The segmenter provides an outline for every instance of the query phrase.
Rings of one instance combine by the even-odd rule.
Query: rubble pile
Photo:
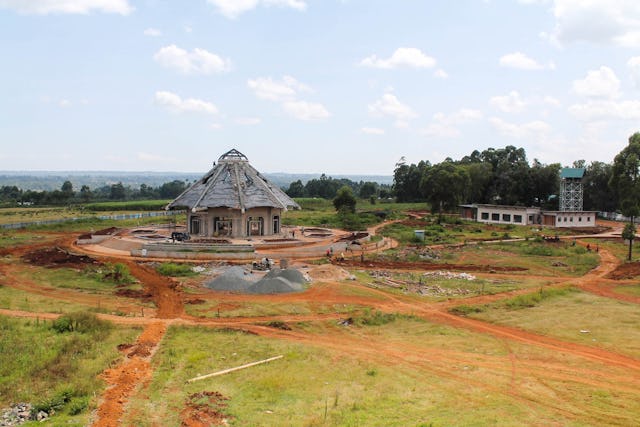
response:
[[[42,422],[48,419],[51,414],[44,411],[40,411],[36,414],[33,413],[33,406],[29,403],[14,403],[9,408],[2,410],[0,417],[0,427],[9,427],[22,425],[24,423],[35,420]]]
[[[439,271],[425,272],[422,276],[431,278],[432,277],[436,278],[449,279],[459,279],[471,281],[476,280],[476,276],[463,272],[458,273],[449,271],[445,271],[437,270]]]

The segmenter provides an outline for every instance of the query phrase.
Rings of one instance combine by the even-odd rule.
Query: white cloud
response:
[[[61,108],[66,108],[71,106],[72,105],[71,101],[70,101],[66,99],[61,99],[58,104]]]
[[[520,52],[516,52],[509,54],[503,55],[499,60],[499,64],[504,67],[527,70],[555,69],[555,64],[552,62],[546,65],[543,65],[526,55]]]
[[[217,130],[222,129],[222,125],[219,123],[211,123],[209,126],[209,128],[213,130]]]
[[[420,49],[414,48],[406,48],[402,47],[397,49],[396,49],[392,56],[387,59],[378,58],[375,54],[368,57],[360,61],[360,65],[374,68],[387,69],[393,69],[402,67],[417,68],[432,68],[437,64],[435,59],[424,54]]]
[[[387,93],[374,103],[369,105],[368,109],[371,114],[375,116],[389,116],[395,118],[400,126],[400,127],[410,119],[417,117],[417,115],[408,105],[401,103],[394,94]]]
[[[640,101],[631,100],[627,101],[599,100],[590,100],[582,104],[575,104],[569,107],[569,112],[579,120],[587,122],[600,121],[612,119],[625,120],[640,120]]]
[[[271,77],[265,78],[249,79],[247,83],[248,87],[254,91],[255,95],[259,98],[274,101],[285,101],[294,99],[298,91],[307,92],[312,92],[312,89],[308,86],[299,82],[294,78],[290,76],[284,76],[281,81],[274,81]]]
[[[445,79],[449,77],[447,72],[442,69],[436,69],[438,70],[434,71],[434,76],[438,78]]]
[[[199,99],[191,98],[183,99],[178,95],[174,93],[166,91],[159,91],[155,93],[155,103],[162,106],[175,113],[192,112],[210,114],[217,114],[218,110],[216,106],[210,102],[204,101]]]
[[[230,60],[221,58],[217,55],[200,48],[196,48],[189,52],[173,44],[162,48],[154,55],[154,60],[164,67],[175,69],[185,74],[209,74],[227,71],[231,68]]]
[[[162,33],[160,30],[153,28],[146,28],[143,33],[145,36],[154,37],[158,37],[162,35]]]
[[[234,19],[243,13],[250,11],[256,8],[260,5],[269,6],[277,6],[291,8],[300,11],[304,11],[307,6],[306,2],[302,0],[208,0],[208,2],[216,7],[219,13],[230,19]]]
[[[636,0],[609,0],[605,1],[593,0],[554,0],[552,10],[557,23],[551,37],[561,43],[586,42],[601,44],[611,44],[630,47],[640,47],[640,3]]]
[[[322,104],[303,101],[297,101],[287,101],[282,104],[284,111],[296,119],[308,121],[328,118],[330,114]]]
[[[460,136],[461,132],[458,127],[459,125],[476,121],[482,118],[482,113],[478,110],[464,108],[448,115],[441,112],[434,114],[432,122],[425,128],[419,132],[429,137],[448,138],[455,138]]]
[[[255,117],[240,117],[236,119],[235,118],[235,123],[239,125],[250,126],[257,125],[261,123],[261,118]]]
[[[515,113],[522,112],[525,108],[527,104],[521,97],[517,91],[510,91],[508,95],[502,96],[495,96],[489,99],[489,104],[492,106],[504,112],[511,113]]]
[[[640,56],[634,56],[636,57],[632,57],[628,60],[627,64],[630,69],[631,75],[631,77],[634,83],[637,88],[640,88]]]
[[[610,67],[602,66],[597,70],[590,70],[585,78],[580,80],[575,80],[573,83],[573,91],[579,95],[590,97],[615,98],[619,96],[620,81]]]
[[[361,133],[373,135],[382,135],[385,133],[384,129],[372,127],[364,127],[360,129]]]
[[[274,80],[270,77],[266,78],[262,77],[248,80],[247,85],[255,94],[259,98],[280,103],[284,111],[291,116],[297,119],[307,121],[327,118],[331,115],[322,104],[297,99],[299,92],[312,93],[313,89],[307,85],[300,82],[291,76],[285,75],[280,81]]]
[[[537,120],[521,124],[510,123],[496,117],[493,117],[488,120],[498,132],[506,136],[513,138],[520,139],[528,137],[539,137],[548,133],[552,130],[549,124],[543,121]]]
[[[36,14],[40,15],[53,14],[88,14],[92,12],[113,13],[124,15],[130,14],[134,9],[127,0],[0,0],[0,8],[11,9],[23,14]]]

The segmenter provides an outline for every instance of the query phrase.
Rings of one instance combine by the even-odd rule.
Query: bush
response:
[[[42,399],[34,404],[32,408],[32,416],[42,411],[47,412],[45,413],[50,414],[54,411],[60,411],[70,401],[74,394],[73,390],[69,388],[64,388],[59,391],[55,393],[52,397]]]
[[[79,312],[75,313],[72,313],[61,316],[53,322],[52,329],[59,333],[74,332],[92,334],[97,334],[99,335],[111,329],[112,325],[110,322],[99,319],[96,315],[85,312]]]
[[[69,415],[75,415],[79,414],[83,412],[88,408],[89,404],[89,400],[87,396],[77,397],[72,398],[68,405],[68,411]]]

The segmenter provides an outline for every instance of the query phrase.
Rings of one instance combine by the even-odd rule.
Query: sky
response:
[[[528,160],[569,166],[576,160],[610,162],[640,127],[640,1],[632,0],[35,0],[0,0],[0,170],[68,170],[206,172],[223,153],[234,148],[245,154],[254,167],[263,172],[391,175],[397,162],[416,163],[424,159],[436,164],[448,157],[457,160],[473,151],[512,145],[525,148]]]

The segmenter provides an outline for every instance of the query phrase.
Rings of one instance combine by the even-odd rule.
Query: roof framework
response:
[[[290,208],[299,210],[300,206],[276,186],[269,181],[250,165],[246,156],[233,148],[219,157],[217,164],[199,180],[192,185],[167,206],[168,209],[177,208],[188,208],[193,212],[210,208],[226,207],[244,212],[248,209],[263,207],[272,207],[286,210]]]

